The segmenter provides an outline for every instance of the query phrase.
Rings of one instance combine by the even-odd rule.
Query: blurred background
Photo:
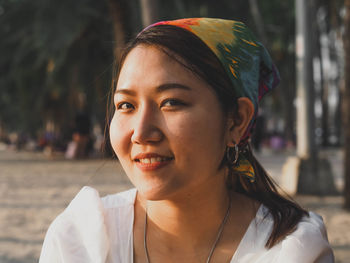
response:
[[[253,148],[259,160],[281,187],[308,208],[322,215],[328,228],[330,242],[336,254],[337,262],[350,262],[350,145],[350,80],[346,73],[350,68],[350,0],[271,0],[267,1],[249,0],[183,0],[171,1],[149,0],[0,0],[0,263],[18,262],[22,263],[37,262],[45,233],[49,224],[67,205],[83,185],[91,185],[99,190],[102,195],[128,189],[130,185],[121,168],[113,156],[105,129],[107,122],[106,115],[118,59],[124,46],[144,27],[156,21],[188,17],[216,17],[243,21],[251,28],[269,51],[281,75],[281,82],[278,88],[263,100],[252,141]]]

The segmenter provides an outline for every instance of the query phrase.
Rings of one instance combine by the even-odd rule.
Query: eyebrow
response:
[[[163,84],[157,87],[156,88],[156,93],[160,93],[165,91],[168,90],[175,89],[179,89],[189,91],[191,91],[191,88],[187,86],[181,84],[175,83],[165,83],[167,84]],[[134,96],[136,95],[135,91],[128,89],[120,89],[115,91],[115,94],[123,94],[127,95]]]

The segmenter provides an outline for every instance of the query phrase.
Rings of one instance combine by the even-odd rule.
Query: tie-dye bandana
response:
[[[240,142],[240,146],[244,146],[247,142],[249,138],[254,125],[258,110],[258,104],[262,97],[279,83],[279,75],[267,51],[262,44],[258,41],[250,30],[241,22],[229,20],[209,18],[191,18],[187,19],[182,19],[171,21],[165,21],[156,23],[148,27],[152,27],[162,25],[170,25],[182,28],[192,33],[201,39],[214,53],[219,59],[232,82],[235,93],[238,97],[248,97],[254,105],[254,116]],[[241,174],[245,171],[247,177],[254,181],[254,169],[248,161],[242,154],[239,159],[239,163],[235,170]]]

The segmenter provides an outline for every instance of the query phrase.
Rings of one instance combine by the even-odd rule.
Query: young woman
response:
[[[270,262],[333,262],[333,256],[322,220],[317,214],[306,212],[295,203],[283,197],[278,193],[274,184],[252,154],[248,143],[257,113],[259,99],[278,83],[278,74],[267,52],[243,23],[219,19],[199,18],[161,22],[150,26],[141,32],[126,49],[122,58],[114,95],[114,112],[110,127],[111,144],[135,189],[101,198],[95,189],[84,187],[67,208],[51,225],[46,236],[39,262],[95,262],[153,262]]]

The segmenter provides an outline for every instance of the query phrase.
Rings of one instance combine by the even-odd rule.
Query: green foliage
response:
[[[89,110],[97,115],[102,115],[105,109],[100,106],[106,102],[104,97],[109,87],[111,72],[110,68],[113,60],[113,39],[110,20],[107,5],[105,1],[81,0],[72,1],[64,0],[59,1],[1,0],[0,5],[0,40],[0,50],[1,54],[0,67],[0,85],[1,89],[0,106],[0,120],[10,129],[33,133],[43,126],[43,121],[52,120],[59,124],[67,127],[77,109],[76,100],[71,98],[81,91],[87,94]]]
[[[113,22],[109,14],[109,1],[122,1],[120,0],[74,0],[0,0],[0,122],[4,123],[8,129],[34,133],[43,126],[45,121],[52,120],[63,130],[68,129],[75,114],[79,109],[77,101],[80,92],[86,93],[87,109],[95,120],[103,123],[105,113],[106,95],[110,85],[114,49]],[[258,2],[268,43],[267,47],[278,66],[286,86],[281,91],[293,98],[294,80],[294,43],[295,21],[294,0],[272,0]],[[159,1],[160,19],[173,19],[185,17],[198,17],[202,16],[226,18],[243,21],[257,33],[248,0],[178,0],[176,1]],[[129,35],[135,35],[140,29],[141,20],[138,0],[129,0],[131,14],[125,23],[131,23]],[[279,98],[274,101],[277,110],[282,107]]]
[[[190,17],[217,17],[227,19],[232,19],[247,22],[250,20],[250,14],[248,1],[244,1],[240,0],[239,1],[221,0],[214,1],[208,0],[191,0],[187,1],[183,0],[177,1],[160,1],[161,19],[172,19]]]

